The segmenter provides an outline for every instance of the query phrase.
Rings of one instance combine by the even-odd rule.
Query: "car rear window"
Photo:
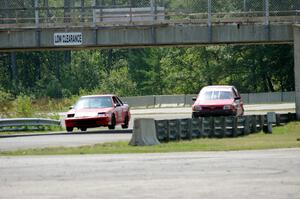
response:
[[[112,104],[111,97],[86,97],[88,98],[83,98],[79,99],[74,108],[76,109],[89,108],[99,108],[112,107]]]
[[[227,91],[219,91],[215,90],[217,91],[204,91],[200,92],[200,100],[216,100],[227,99],[231,99],[233,98],[232,93],[233,92]]]

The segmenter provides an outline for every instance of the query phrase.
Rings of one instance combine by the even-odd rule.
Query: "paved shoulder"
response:
[[[279,199],[299,198],[300,192],[300,174],[299,170],[300,160],[300,149],[286,149],[282,150],[250,151],[220,152],[171,153],[165,154],[134,154],[112,155],[87,155],[63,156],[5,157],[0,157],[0,183],[1,199],[65,198],[126,198],[141,199],[164,198],[168,199],[179,198],[197,199],[202,198],[255,198],[266,198]]]

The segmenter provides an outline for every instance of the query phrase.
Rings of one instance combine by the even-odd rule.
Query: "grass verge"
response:
[[[176,152],[208,151],[219,151],[242,150],[274,149],[277,148],[295,148],[300,147],[300,122],[292,122],[285,126],[277,127],[273,129],[273,134],[266,134],[262,133],[252,134],[247,136],[235,138],[213,139],[195,139],[191,141],[187,141],[164,143],[154,146],[146,146],[142,147],[134,146],[129,146],[127,142],[119,142],[99,144],[89,146],[73,147],[67,147],[69,148],[62,147],[38,149],[34,149],[13,151],[8,151],[0,152],[0,155],[4,156],[19,155],[56,155],[79,154],[101,154],[134,153],[153,153]]]

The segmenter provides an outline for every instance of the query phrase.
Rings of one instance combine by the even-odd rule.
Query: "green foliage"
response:
[[[131,96],[135,94],[135,84],[130,80],[128,72],[128,67],[124,66],[118,69],[111,72],[106,78],[102,80],[101,85],[103,85],[99,87],[94,90],[94,93],[101,94],[105,94],[111,93],[116,94],[120,96]],[[122,64],[127,64],[125,63],[119,63]]]
[[[1,103],[0,110],[0,118],[3,117],[9,117],[10,113],[10,109],[12,108],[12,102],[13,98],[12,94],[9,93],[0,88],[0,105]]]
[[[6,93],[11,93],[14,97],[23,94],[37,98],[49,97],[53,99],[69,98],[80,95],[106,93],[115,93],[122,96],[197,93],[202,86],[214,84],[233,84],[242,92],[294,91],[293,45],[247,45],[245,46],[216,46],[181,48],[154,48],[132,49],[89,50],[54,52],[22,52],[16,53],[17,64],[16,71],[8,70],[10,54],[4,52],[0,58],[0,85]]]
[[[293,53],[293,48],[289,45],[258,45],[254,46],[230,46],[225,49],[227,55],[224,60],[224,65],[225,73],[228,74],[227,81],[230,84],[239,85],[240,91],[243,92],[263,92],[286,91],[290,91],[294,90]]]
[[[30,97],[25,95],[19,95],[15,101],[14,100],[15,106],[15,116],[17,117],[24,118],[22,117],[28,118],[33,117],[35,113],[35,112],[32,106],[32,101]]]

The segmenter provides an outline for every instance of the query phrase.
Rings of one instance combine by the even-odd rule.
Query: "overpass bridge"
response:
[[[169,46],[205,45],[216,44],[287,43],[295,44],[295,63],[296,105],[297,115],[300,120],[300,26],[296,25],[300,23],[300,0],[131,0],[127,1],[119,0],[2,0],[0,11],[0,51],[39,50],[59,49],[61,50],[72,49],[130,47]]]
[[[4,4],[0,10],[0,51],[14,50],[66,49],[105,47],[134,47],[212,44],[253,43],[293,43],[293,24],[300,22],[300,0],[291,0],[287,2],[282,0],[237,0],[233,1],[213,0],[132,0],[125,4],[120,0],[105,1],[91,0],[3,0]]]

